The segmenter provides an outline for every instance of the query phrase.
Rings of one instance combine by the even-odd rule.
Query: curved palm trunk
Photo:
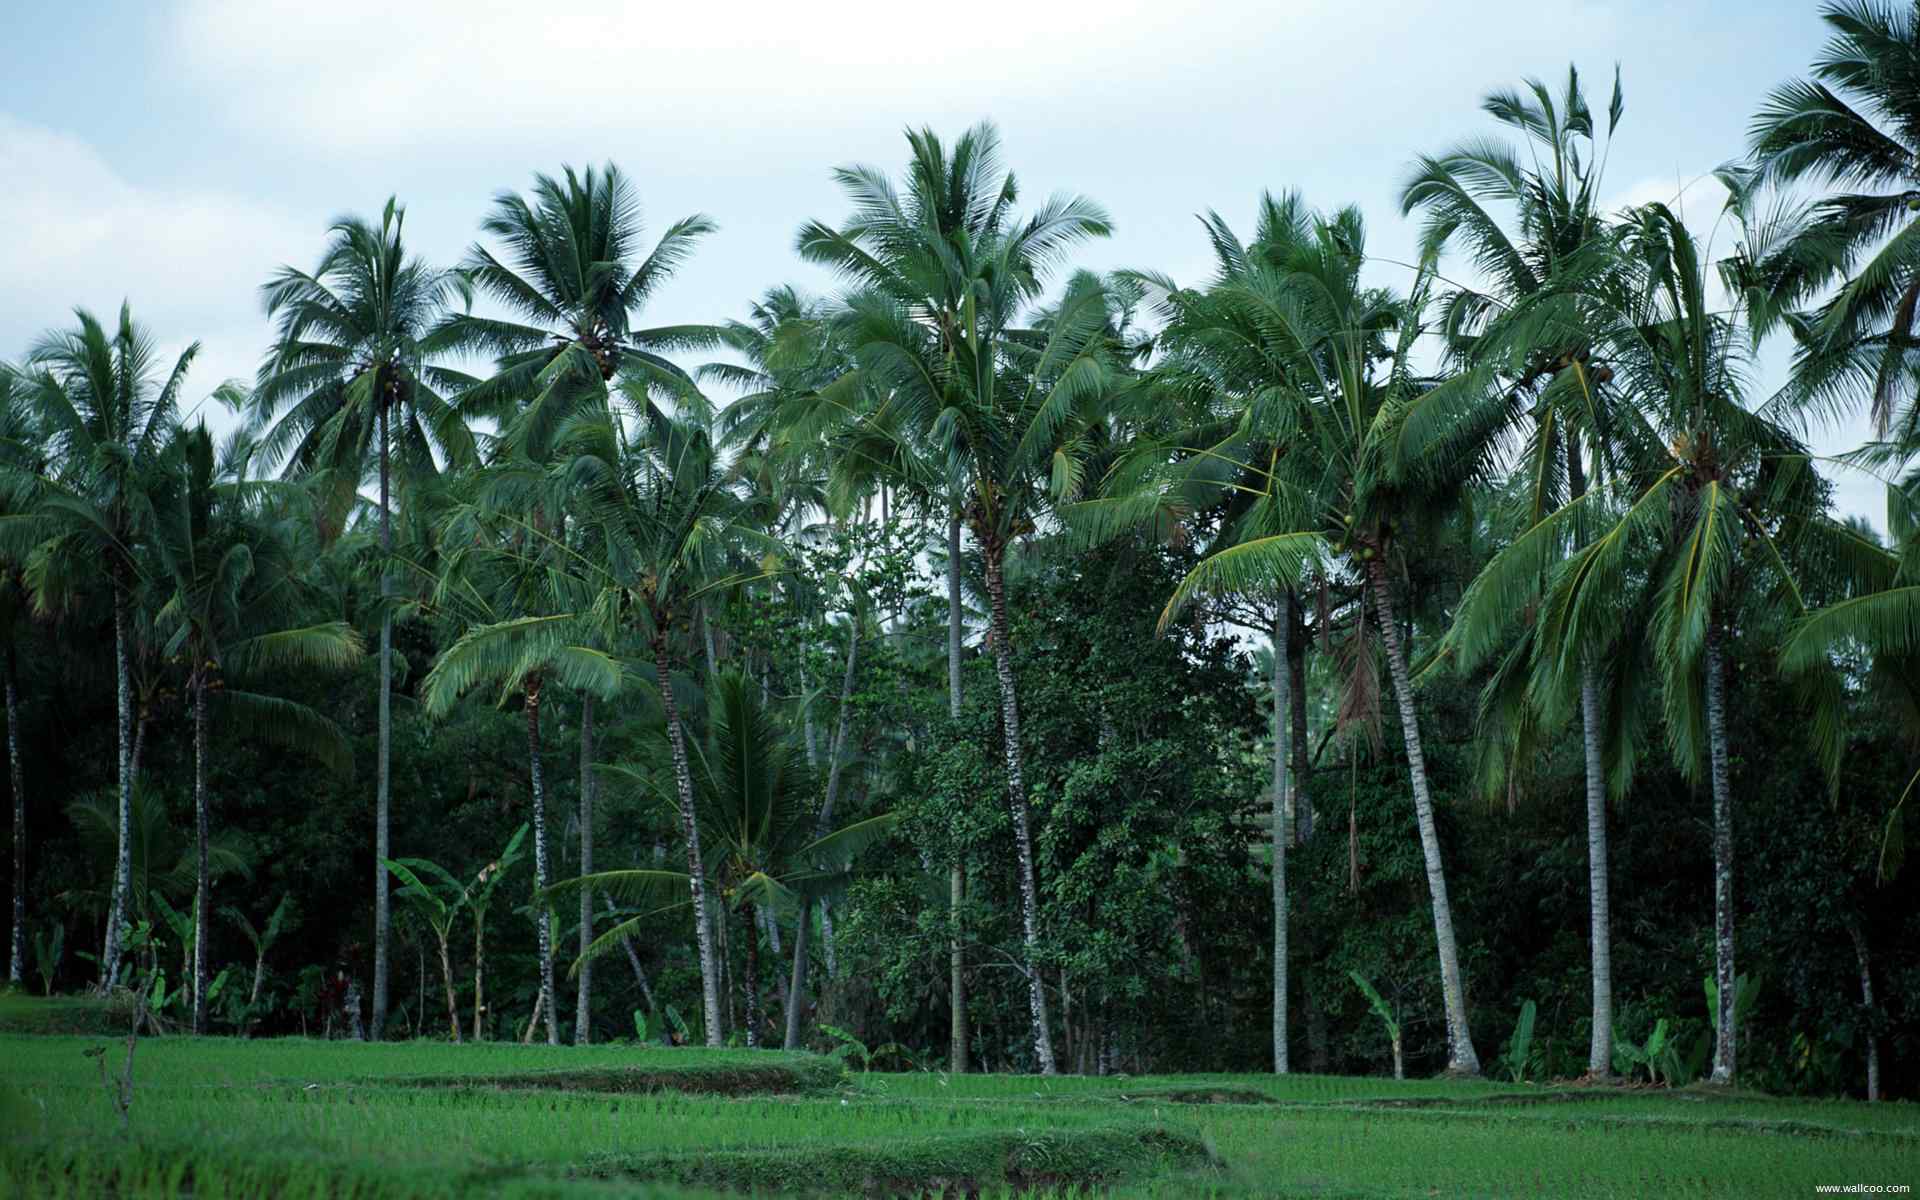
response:
[[[537,675],[529,679],[525,688],[525,701],[533,822],[535,880],[536,889],[535,916],[541,987],[549,1045],[560,1045],[556,1013],[557,999],[555,988],[551,930],[551,907],[542,894],[549,880],[544,788],[539,719],[542,683]]]
[[[132,728],[132,697],[128,650],[129,602],[124,582],[115,577],[112,600],[115,639],[118,740],[118,795],[116,860],[102,964],[102,991],[112,988],[120,966],[122,935],[131,888],[131,795],[133,783]]]
[[[658,682],[671,749],[682,835],[686,843],[689,879],[695,930],[701,968],[703,1006],[707,1046],[717,1048],[722,1044],[718,959],[707,911],[707,885],[695,814],[693,790],[685,738],[671,681],[671,667],[665,635],[656,635],[653,645]]]
[[[1583,667],[1581,682],[1581,707],[1585,768],[1589,862],[1592,1007],[1589,1077],[1605,1080],[1611,1073],[1613,1043],[1606,787],[1600,747],[1600,705],[1598,685],[1592,666]]]
[[[966,1073],[969,1043],[965,978],[964,933],[962,915],[966,886],[965,866],[956,852],[949,874],[951,932],[949,950],[950,986],[950,1070],[955,1073]],[[950,718],[957,722],[962,714],[962,668],[963,616],[960,569],[962,522],[957,510],[949,519],[947,577],[948,625],[947,655]]]
[[[26,814],[22,764],[19,742],[19,723],[15,650],[9,642],[6,658],[5,694],[9,767],[13,811],[12,838],[13,892],[12,896],[9,965],[9,984],[22,985],[24,974],[26,905],[25,894],[26,872]]]
[[[393,544],[390,505],[389,410],[385,402],[380,406],[379,491],[380,507],[382,620],[377,691],[378,748],[377,753],[375,831],[375,912],[373,990],[370,1027],[372,1040],[382,1040],[388,1011],[390,906],[389,876],[384,864],[391,856],[389,833],[390,789],[392,618],[388,602]]]
[[[845,745],[848,735],[851,697],[856,677],[860,631],[857,615],[849,624],[849,646],[834,734],[829,749],[829,773],[821,810],[816,822],[814,835],[817,840],[830,830],[840,784]],[[798,1049],[800,1045],[801,1021],[808,967],[808,934],[809,906],[803,906],[797,923],[784,1044],[786,1049]],[[820,906],[823,924],[823,937],[830,935],[824,902]]]
[[[1429,887],[1448,1029],[1450,1071],[1477,1075],[1481,1068],[1472,1042],[1444,869],[1436,830],[1420,734],[1406,657],[1394,616],[1388,579],[1378,556],[1366,563],[1397,701],[1409,763],[1412,794]]]
[[[1723,633],[1716,624],[1708,628],[1705,651],[1705,685],[1713,814],[1715,926],[1715,976],[1717,987],[1718,1025],[1710,1081],[1715,1084],[1731,1085],[1736,1077],[1736,983],[1733,896],[1733,855],[1731,803],[1725,721],[1724,673],[1721,645]]]
[[[1287,772],[1290,728],[1288,713],[1291,688],[1289,625],[1287,607],[1283,602],[1275,615],[1272,636],[1272,718],[1273,722],[1271,831],[1273,936],[1272,1019],[1273,1070],[1277,1074],[1289,1073],[1288,1038],[1288,900],[1286,870],[1290,831]]]
[[[1022,749],[1020,744],[1018,707],[1005,602],[1004,547],[984,540],[986,582],[989,594],[996,670],[1001,698],[1005,760],[1008,778],[1009,804],[1013,820],[1022,907],[1023,937],[1034,1050],[1041,1074],[1058,1074],[1050,1035],[1048,1007],[1038,963],[1038,903],[1029,800],[1025,792]]]
[[[192,989],[192,1027],[195,1034],[204,1035],[208,1030],[207,995],[207,942],[210,910],[210,877],[208,861],[209,824],[209,799],[207,781],[208,751],[208,728],[206,679],[196,670],[192,686],[194,716],[196,860],[196,881]]]
[[[597,778],[594,771],[594,696],[589,692],[583,696],[580,740],[581,776],[579,802],[580,874],[584,876],[593,873],[593,812],[597,789]],[[579,952],[574,1040],[576,1045],[585,1045],[591,1042],[591,986],[592,964],[587,952],[592,940],[593,909],[591,888],[581,889],[578,934]]]

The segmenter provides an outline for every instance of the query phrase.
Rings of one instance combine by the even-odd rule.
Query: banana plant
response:
[[[1356,970],[1349,970],[1349,976],[1367,999],[1374,1014],[1380,1019],[1390,1039],[1394,1065],[1394,1076],[1395,1080],[1404,1079],[1404,1068],[1402,1030],[1401,1025],[1393,1010],[1369,981]]]
[[[467,902],[467,890],[443,868],[426,859],[414,858],[395,860],[382,858],[380,863],[405,885],[396,895],[412,904],[433,930],[437,939],[445,991],[451,1039],[456,1043],[462,1042],[450,962],[450,940],[452,927],[459,911]],[[438,886],[431,885],[421,878],[421,872],[432,877]]]
[[[523,823],[512,836],[499,858],[484,866],[464,891],[466,904],[473,913],[474,925],[474,992],[472,1026],[472,1038],[478,1042],[483,1036],[484,992],[484,934],[487,912],[499,883],[523,855],[522,845],[529,831],[529,824]]]
[[[1513,1082],[1524,1082],[1536,1064],[1532,1051],[1532,1045],[1537,1013],[1536,1003],[1529,998],[1522,1005],[1513,1034],[1500,1058],[1502,1068]]]
[[[64,926],[55,925],[50,939],[44,932],[35,934],[33,940],[36,964],[36,973],[40,976],[43,987],[43,995],[51,996],[53,983],[64,953]]]
[[[280,936],[299,921],[290,893],[284,894],[270,915],[264,929],[256,929],[244,913],[230,905],[221,909],[222,915],[239,928],[256,952],[251,985],[242,1022],[249,1024],[257,1018],[257,1009],[264,980],[266,956]]]

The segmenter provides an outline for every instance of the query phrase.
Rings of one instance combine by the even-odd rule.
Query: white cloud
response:
[[[312,252],[314,233],[281,213],[246,199],[213,191],[142,188],[124,179],[86,142],[0,114],[0,176],[9,182],[0,192],[0,226],[26,233],[0,242],[0,356],[17,356],[41,331],[70,323],[72,307],[85,307],[111,322],[123,298],[171,355],[196,338],[203,342],[188,395],[196,398],[230,376],[251,378],[269,329],[256,301],[256,286],[280,261],[304,261]]]

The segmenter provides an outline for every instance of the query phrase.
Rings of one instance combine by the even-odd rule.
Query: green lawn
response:
[[[1920,1107],[1644,1090],[1588,1091],[1469,1082],[1311,1076],[1181,1076],[1107,1079],[839,1073],[838,1063],[805,1055],[607,1046],[576,1048],[157,1038],[140,1042],[127,1136],[88,1048],[106,1046],[105,1062],[117,1073],[125,1044],[102,1037],[0,1036],[0,1190],[19,1195],[367,1197],[689,1195],[752,1190],[765,1194],[919,1194],[1185,1196],[1813,1196],[1816,1183],[1920,1184]]]

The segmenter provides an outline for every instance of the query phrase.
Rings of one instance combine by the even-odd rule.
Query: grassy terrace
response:
[[[343,1197],[686,1195],[749,1191],[766,1194],[1236,1196],[1810,1196],[1816,1183],[1906,1183],[1920,1172],[1920,1111],[1914,1107],[1646,1091],[1597,1092],[1469,1082],[1326,1077],[1196,1076],[1103,1079],[841,1073],[839,1063],[813,1056],[604,1046],[583,1048],[152,1039],[141,1042],[127,1138],[87,1049],[104,1045],[116,1073],[124,1046],[101,1037],[0,1037],[0,1125],[8,1131],[0,1183],[17,1195],[305,1195]]]

